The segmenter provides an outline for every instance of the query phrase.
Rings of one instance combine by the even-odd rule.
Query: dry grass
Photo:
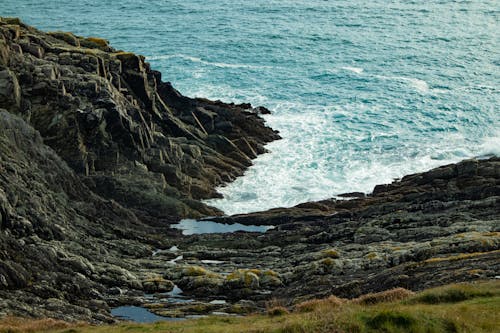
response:
[[[321,251],[321,254],[323,258],[331,258],[336,259],[340,257],[340,255],[338,251],[336,249],[330,248],[331,249],[326,249]]]
[[[339,298],[333,295],[325,299],[313,299],[305,301],[295,305],[294,310],[299,313],[310,312],[314,311],[322,307],[327,307],[331,308],[338,307],[346,303],[348,301],[345,299]]]
[[[25,333],[45,331],[52,330],[58,330],[76,326],[72,324],[66,322],[53,319],[50,318],[46,319],[40,319],[28,320],[24,318],[10,317],[5,317],[0,322],[0,332],[17,333],[17,332],[22,333],[21,332]]]
[[[479,283],[459,284],[436,288],[411,296],[407,300],[385,301],[370,305],[346,301],[340,302],[332,298],[316,301],[313,311],[286,313],[287,309],[280,308],[281,300],[274,300],[268,314],[239,317],[220,317],[212,316],[205,318],[180,322],[165,322],[150,324],[142,324],[126,323],[118,325],[103,326],[39,327],[51,333],[122,333],[126,332],[177,333],[232,333],[236,332],[257,333],[273,332],[278,333],[318,333],[322,332],[391,333],[453,333],[493,333],[500,332],[500,317],[497,312],[500,307],[500,280]],[[460,301],[455,298],[453,303],[440,301],[444,299],[440,295],[456,295],[456,290],[460,290],[467,295],[467,299]],[[383,297],[379,295],[377,300],[395,298],[405,293],[390,291]],[[430,304],[422,301],[421,295],[431,295],[440,302]],[[17,325],[11,332],[22,332]],[[0,332],[10,332],[5,329]]]
[[[459,260],[468,259],[480,256],[487,254],[491,254],[500,253],[500,250],[496,250],[494,251],[484,252],[464,253],[456,255],[445,257],[438,257],[430,258],[424,261],[426,263],[435,263],[445,261],[454,261]]]
[[[277,306],[270,308],[266,311],[269,316],[280,316],[285,315],[290,313],[289,311],[286,307],[280,306]]]
[[[211,272],[200,266],[189,266],[183,269],[183,275],[188,276],[202,276],[209,275],[213,272]]]
[[[371,293],[363,295],[350,301],[355,304],[367,305],[371,305],[386,302],[391,302],[403,300],[407,299],[410,297],[415,295],[415,293],[409,290],[402,288],[397,288],[385,291],[376,293]]]
[[[105,47],[109,46],[109,42],[106,40],[101,38],[93,37],[89,37],[85,39],[85,40],[95,44],[100,47]]]
[[[480,289],[479,287],[473,284],[462,283],[444,287],[435,288],[421,292],[411,299],[410,298],[409,303],[439,304],[446,303],[455,303],[477,298],[486,297],[500,297],[500,284],[491,282],[482,284]]]

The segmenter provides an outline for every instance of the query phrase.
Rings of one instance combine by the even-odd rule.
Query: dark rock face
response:
[[[170,245],[169,237],[179,234],[167,227],[178,218],[220,214],[217,209],[204,205],[199,199],[217,196],[214,187],[241,175],[257,155],[265,152],[264,144],[280,137],[266,125],[250,105],[236,105],[184,97],[169,84],[162,82],[160,73],[150,69],[143,57],[113,49],[102,39],[77,37],[70,33],[43,33],[15,19],[1,18],[0,23],[0,315],[50,316],[68,320],[79,319],[97,321],[111,320],[107,303],[120,302],[109,298],[118,294],[124,302],[135,302],[128,295],[141,295],[145,292],[164,292],[173,289],[172,282],[141,268],[142,263],[126,261],[150,256],[154,248]]]
[[[279,137],[258,115],[268,113],[268,109],[183,97],[138,55],[115,50],[103,39],[79,37],[67,32],[43,33],[21,23],[18,19],[0,19],[0,317],[6,314],[99,322],[114,321],[109,312],[110,305],[145,304],[159,314],[174,316],[225,311],[240,314],[262,308],[267,300],[278,297],[288,303],[333,294],[344,298],[400,286],[415,290],[451,282],[495,278],[500,270],[500,158],[471,160],[404,177],[401,181],[375,187],[373,194],[346,193],[351,200],[332,199],[258,213],[214,218],[219,222],[277,226],[266,233],[211,234],[184,236],[167,226],[181,217],[216,215],[221,213],[198,200],[216,196],[215,186],[241,175],[255,156],[265,152],[264,144]],[[165,300],[178,286],[197,302],[170,302]]]

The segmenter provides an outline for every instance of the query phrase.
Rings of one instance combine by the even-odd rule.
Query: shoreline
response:
[[[159,316],[177,317],[224,312],[241,315],[264,311],[271,299],[279,299],[285,308],[312,298],[329,297],[351,298],[400,286],[413,291],[456,282],[495,279],[499,269],[500,231],[500,157],[465,161],[402,177],[398,182],[376,186],[372,194],[349,200],[329,199],[255,213],[227,216],[199,201],[217,195],[215,187],[241,176],[256,156],[266,152],[265,144],[281,137],[259,117],[269,110],[247,104],[232,104],[183,96],[139,55],[114,49],[104,39],[79,37],[67,32],[45,33],[23,24],[18,18],[0,18],[0,210],[0,317],[11,315],[99,323],[115,322],[109,308],[125,305],[143,305]],[[179,219],[220,215],[212,221],[276,227],[264,233],[243,232],[187,235],[169,227]],[[193,301],[186,304],[172,304],[163,296],[177,286]]]

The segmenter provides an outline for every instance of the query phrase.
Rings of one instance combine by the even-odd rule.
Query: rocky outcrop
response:
[[[242,174],[256,155],[266,152],[262,145],[279,137],[276,132],[265,126],[259,110],[247,105],[237,105],[184,97],[161,78],[160,73],[150,69],[142,56],[113,49],[103,39],[78,37],[65,32],[45,33],[24,24],[17,19],[0,18],[0,315],[10,314],[43,317],[48,316],[68,320],[111,321],[108,304],[135,302],[134,297],[148,293],[167,292],[173,288],[173,283],[147,268],[136,258],[148,258],[155,248],[168,246],[176,232],[169,230],[169,223],[185,216],[217,215],[219,211],[202,203],[198,199],[218,196],[213,188]]]
[[[264,212],[210,219],[226,223],[261,224],[275,224],[275,228],[263,234],[249,234],[195,235],[185,238],[179,247],[184,259],[177,264],[201,265],[216,274],[234,278],[236,283],[225,283],[211,290],[214,297],[253,301],[257,307],[263,307],[266,300],[276,298],[288,304],[310,298],[332,295],[348,298],[398,287],[417,290],[453,282],[498,278],[500,258],[500,158],[493,157],[485,160],[468,160],[457,164],[444,166],[427,172],[407,176],[391,184],[377,186],[371,194],[350,200],[333,199],[299,205],[293,208],[275,209]],[[274,284],[262,284],[262,275],[251,273],[273,271]],[[203,286],[185,290],[196,294]],[[216,264],[203,265],[203,261]]]

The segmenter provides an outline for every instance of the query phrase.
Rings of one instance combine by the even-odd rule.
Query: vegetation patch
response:
[[[294,310],[300,313],[308,312],[312,312],[322,307],[333,308],[338,307],[344,304],[347,300],[337,297],[333,295],[325,299],[313,299],[302,302],[295,305]]]
[[[482,288],[476,288],[475,286],[467,284],[459,284],[449,287],[432,289],[419,294],[410,300],[410,303],[438,304],[443,303],[455,303],[481,297],[486,297],[499,296],[500,292],[498,288],[489,290]]]
[[[88,37],[90,38],[85,38],[85,41],[95,44],[98,47],[105,48],[109,46],[109,42],[106,40],[101,38],[93,37]]]
[[[322,250],[321,253],[322,257],[327,258],[331,258],[336,259],[340,257],[340,255],[338,251],[334,249],[324,249],[326,250]]]
[[[484,252],[464,253],[452,256],[444,257],[436,257],[428,259],[423,262],[427,263],[433,263],[445,261],[451,261],[462,260],[477,257],[482,255],[489,254],[500,253],[500,249],[495,251]]]
[[[366,318],[365,321],[368,327],[386,332],[391,332],[397,329],[402,329],[409,332],[412,327],[417,323],[417,320],[409,314],[397,312],[387,311],[383,311],[371,317]]]
[[[198,266],[189,266],[185,268],[184,268],[182,273],[183,273],[184,276],[202,276],[214,274],[214,273],[209,271],[202,267]]]
[[[9,317],[5,317],[0,322],[0,332],[5,333],[38,332],[43,331],[54,330],[58,330],[73,327],[76,325],[72,324],[66,322],[49,318],[45,319],[27,320],[23,318]]]
[[[55,38],[63,41],[70,45],[79,47],[80,46],[79,39],[73,34],[69,32],[55,31],[57,32],[50,32],[46,33],[48,34]]]
[[[371,305],[384,302],[391,302],[395,301],[404,300],[416,294],[409,290],[402,288],[394,288],[396,289],[387,290],[382,292],[365,294],[350,301],[356,304]]]
[[[288,309],[286,307],[280,306],[277,306],[267,309],[267,314],[270,316],[280,316],[285,315],[290,313]]]
[[[16,17],[2,17],[1,19],[0,17],[0,21],[9,24],[16,25],[20,25],[22,24],[20,19]]]
[[[500,307],[500,281],[452,285],[431,289],[411,297],[407,300],[395,300],[368,305],[330,297],[326,299],[303,302],[301,306],[296,306],[292,313],[285,307],[283,300],[274,300],[269,303],[265,314],[240,317],[212,316],[200,319],[177,322],[164,322],[152,324],[138,324],[130,323],[104,326],[86,326],[61,323],[65,326],[41,326],[39,330],[26,330],[31,320],[17,319],[14,326],[6,326],[5,320],[0,323],[0,332],[33,332],[38,331],[56,333],[122,333],[126,332],[199,333],[270,332],[295,333],[347,332],[366,333],[469,333],[495,333],[500,331],[500,319],[497,312]],[[432,303],[416,302],[426,295],[455,295],[457,288],[471,296],[462,301],[453,296],[454,302],[440,303]],[[393,290],[385,293],[385,299],[390,299],[389,295],[400,295]],[[202,307],[195,308],[192,313],[206,309]],[[383,293],[378,293],[380,298]]]

